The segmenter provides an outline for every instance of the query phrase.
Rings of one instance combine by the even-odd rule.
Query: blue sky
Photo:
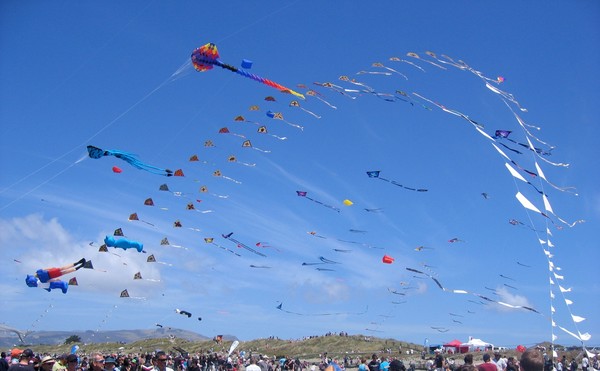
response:
[[[156,323],[193,330],[205,335],[232,334],[243,340],[271,336],[294,338],[336,331],[434,343],[475,336],[498,345],[513,346],[551,340],[553,331],[561,344],[579,344],[578,340],[550,324],[551,320],[571,332],[592,335],[587,344],[598,344],[600,276],[594,264],[600,215],[598,74],[600,5],[587,1],[558,2],[384,1],[371,4],[344,1],[182,2],[3,1],[0,7],[0,166],[0,248],[5,262],[0,284],[4,299],[1,322],[23,330],[92,330],[154,327]],[[547,218],[524,208],[514,196],[519,192],[544,212],[543,200],[534,188],[513,177],[505,166],[505,160],[472,124],[418,97],[414,93],[470,117],[492,136],[496,129],[512,130],[511,138],[522,143],[528,139],[511,110],[533,128],[532,134],[556,147],[547,159],[570,167],[551,166],[520,146],[521,155],[499,147],[523,168],[535,171],[536,160],[548,181],[559,186],[576,186],[578,196],[557,190],[539,178],[520,173],[547,195],[555,214]],[[295,97],[221,69],[198,73],[189,63],[190,52],[209,41],[217,44],[222,61],[238,67],[244,58],[254,62],[250,71],[301,92],[314,88],[324,101],[308,96],[299,105],[317,116],[288,105]],[[75,272],[78,283],[65,294],[26,287],[24,277],[40,268],[68,264],[85,256],[97,269]],[[142,161],[160,167],[183,170],[186,176],[168,178],[133,168],[118,158],[86,159],[86,145],[135,153]],[[427,50],[459,60],[490,78],[505,77],[502,84],[489,83],[513,95],[526,112],[492,92],[476,74],[437,62],[445,70],[425,61]],[[351,98],[312,82],[330,82],[348,89],[367,89],[338,79],[344,74],[380,93],[406,92],[413,104],[364,92]],[[97,252],[105,236],[122,227],[126,237],[144,243],[146,253],[110,249],[109,253]],[[479,301],[479,297],[441,291],[431,278],[406,271],[407,266],[430,274],[447,288],[464,290],[517,306],[531,306],[542,314]],[[415,192],[366,176],[368,170],[381,170],[381,177],[429,192]],[[221,236],[232,232],[235,239],[261,251],[266,257],[255,255]],[[546,249],[550,249],[556,274],[565,278],[550,285]],[[223,126],[251,141],[255,149],[241,147],[242,137],[217,133]],[[238,115],[267,127],[269,133],[286,139],[258,133],[256,123],[233,121]],[[268,110],[280,113],[303,130],[266,116]],[[337,208],[339,212],[296,195],[296,191]],[[586,221],[570,229],[557,219]],[[203,242],[206,236],[240,256]],[[338,264],[309,265],[323,257]],[[189,202],[210,214],[185,210]],[[192,312],[192,319],[176,314],[175,308]],[[376,61],[404,75],[373,66]],[[394,264],[382,264],[384,254],[394,258]],[[238,182],[212,175],[215,169]],[[127,220],[135,211],[143,222]],[[133,298],[118,298],[125,288]],[[204,147],[205,140],[213,140],[215,147]],[[159,263],[145,262],[152,253]],[[172,192],[158,191],[164,182]],[[587,318],[575,324],[571,315]],[[166,236],[172,246],[159,245]],[[137,271],[146,279],[132,280]],[[151,196],[154,208],[143,204]],[[188,162],[195,153],[202,161]],[[391,61],[392,56],[412,63]],[[81,322],[65,321],[75,315]],[[406,55],[417,52],[421,60]]]

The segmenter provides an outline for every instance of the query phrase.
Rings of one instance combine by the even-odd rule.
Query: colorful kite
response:
[[[92,269],[91,263],[86,266],[87,261],[84,257],[78,261],[74,263],[65,266],[48,268],[38,269],[35,274],[31,275],[27,275],[26,282],[29,287],[38,287],[38,283],[46,284],[55,281],[59,281],[58,277],[74,272],[82,268],[88,268]]]
[[[226,69],[243,76],[266,85],[270,86],[283,92],[292,94],[300,98],[304,99],[303,95],[268,79],[256,75],[248,72],[242,69],[226,64],[219,60],[219,54],[216,45],[213,43],[208,43],[198,48],[192,52],[191,59],[195,69],[200,72],[203,72],[211,69],[216,66]]]
[[[374,178],[382,180],[403,188],[409,190],[420,192],[426,192],[429,190],[421,188],[416,188],[405,186],[395,181],[380,177],[380,172],[382,171],[367,171],[366,174],[367,174],[369,178]]]
[[[89,157],[93,159],[98,159],[105,156],[113,156],[123,160],[127,162],[133,166],[138,169],[145,170],[155,174],[166,176],[171,176],[174,174],[171,170],[159,168],[151,165],[146,164],[138,160],[136,156],[130,153],[118,150],[103,150],[97,147],[88,144],[87,149]]]
[[[326,204],[320,201],[319,201],[307,196],[307,193],[309,192],[303,191],[295,191],[297,192],[297,196],[305,198],[311,201],[331,209],[335,211],[340,212],[340,209],[336,207]]]
[[[237,247],[240,247],[245,249],[256,254],[263,257],[267,257],[263,253],[259,252],[245,244],[231,237],[234,233],[232,232],[228,234],[222,234],[222,237],[231,241],[237,244]]]

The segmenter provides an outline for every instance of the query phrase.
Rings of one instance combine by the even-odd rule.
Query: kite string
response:
[[[51,165],[64,158],[79,148],[84,147],[93,139],[113,125],[120,119],[147,99],[166,84],[172,81],[173,73],[172,75],[124,111],[115,118],[84,141],[41,167],[37,169],[0,191],[0,195]],[[80,159],[65,168],[29,191],[23,194],[0,208],[0,212],[9,206],[23,198],[63,173],[81,161]]]

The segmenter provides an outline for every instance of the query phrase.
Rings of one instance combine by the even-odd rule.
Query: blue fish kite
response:
[[[111,247],[120,248],[124,250],[131,249],[136,249],[139,253],[143,252],[143,244],[139,242],[123,238],[119,239],[116,239],[112,236],[105,236],[104,242],[106,246]]]
[[[136,155],[126,152],[118,150],[103,150],[97,147],[88,144],[87,149],[89,157],[93,159],[98,159],[105,156],[113,156],[123,160],[127,162],[133,166],[138,169],[145,170],[158,175],[169,176],[174,176],[173,171],[166,169],[159,168],[151,165],[146,164],[142,162],[138,159]]]

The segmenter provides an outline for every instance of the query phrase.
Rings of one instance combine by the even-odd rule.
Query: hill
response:
[[[55,346],[63,344],[68,337],[75,335],[79,337],[84,344],[91,343],[130,343],[146,339],[167,338],[178,338],[190,341],[202,341],[209,340],[210,338],[191,331],[171,328],[168,329],[159,328],[147,330],[142,329],[138,330],[93,331],[89,330],[85,331],[34,331],[27,333],[24,339],[25,344],[30,345],[48,345]],[[21,343],[18,337],[11,333],[0,334],[0,347],[11,347]]]

